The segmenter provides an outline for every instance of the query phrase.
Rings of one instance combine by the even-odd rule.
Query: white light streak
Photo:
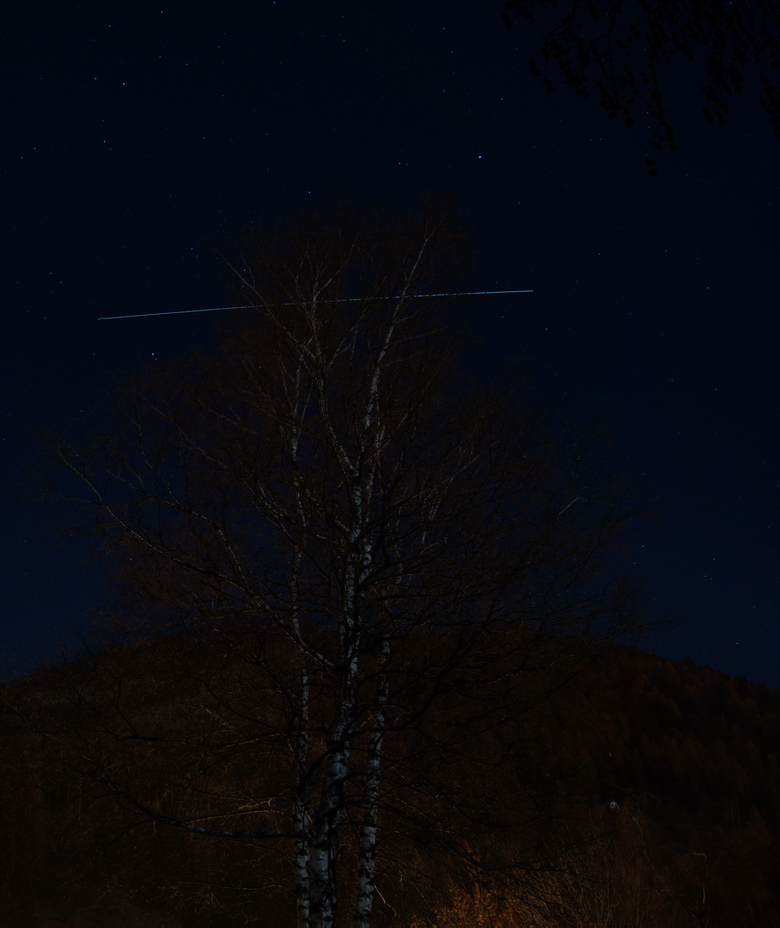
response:
[[[238,309],[259,308],[264,304],[249,304],[232,306],[147,313],[118,315],[106,317],[99,317],[98,321],[105,321],[125,319],[145,318],[172,315],[224,311]],[[489,291],[479,291],[444,293],[435,293],[415,294],[410,298],[432,298],[489,295],[498,295],[528,293],[535,292],[532,290],[493,290]],[[326,303],[357,302],[364,300],[364,297],[356,297],[321,301]],[[385,297],[373,297],[372,299],[394,300],[401,298],[397,296],[389,296]],[[299,301],[280,304],[284,306],[300,305]]]

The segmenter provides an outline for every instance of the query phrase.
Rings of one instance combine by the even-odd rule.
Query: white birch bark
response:
[[[334,928],[336,915],[336,867],[338,847],[338,838],[345,783],[349,770],[351,755],[351,733],[355,698],[354,687],[357,671],[357,657],[355,652],[347,665],[347,686],[341,696],[338,714],[333,726],[329,746],[329,758],[322,787],[320,804],[311,827],[308,866],[310,901],[310,928]]]
[[[305,666],[306,654],[300,654],[301,668],[301,687],[300,726],[296,740],[297,779],[294,814],[294,827],[296,834],[296,848],[294,865],[297,918],[299,928],[309,928],[310,900],[309,873],[308,869],[309,855],[309,843],[308,838],[309,814],[305,792],[305,773],[308,756],[309,690],[307,673]]]
[[[371,924],[375,889],[376,850],[379,814],[379,799],[381,787],[381,770],[386,706],[389,693],[389,683],[387,673],[390,650],[389,640],[384,637],[381,647],[381,667],[373,731],[370,737],[367,762],[367,775],[364,802],[364,816],[361,834],[357,894],[354,922],[355,928],[370,928]]]

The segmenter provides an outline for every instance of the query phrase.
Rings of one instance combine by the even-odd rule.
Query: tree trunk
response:
[[[309,911],[309,928],[334,928],[336,913],[336,861],[338,846],[338,832],[344,784],[349,765],[350,747],[348,739],[331,754],[322,791],[322,801],[312,827],[307,866],[310,898]]]
[[[381,786],[381,771],[385,718],[385,709],[388,697],[388,678],[386,672],[389,660],[389,641],[384,638],[381,648],[382,673],[380,677],[375,716],[375,726],[370,739],[367,763],[367,778],[364,805],[364,816],[360,851],[357,894],[354,923],[355,928],[370,928],[375,890],[375,869],[377,832],[379,813],[378,803]]]

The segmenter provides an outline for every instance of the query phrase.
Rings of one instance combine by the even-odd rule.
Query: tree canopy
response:
[[[539,57],[532,62],[533,71],[542,78],[550,92],[556,87],[550,68],[557,68],[564,81],[583,99],[595,95],[610,118],[622,117],[630,126],[646,115],[654,126],[649,148],[658,150],[677,146],[669,100],[676,95],[670,64],[684,59],[693,60],[701,70],[701,111],[707,119],[723,124],[728,114],[730,97],[744,89],[746,80],[757,85],[762,106],[780,135],[780,6],[773,0],[589,0],[506,0],[505,22],[511,26],[517,19],[532,24],[541,16],[545,22]],[[653,172],[653,162],[649,154],[645,158]]]
[[[118,592],[106,622],[117,631],[110,647],[94,654],[90,679],[71,688],[84,723],[51,739],[83,777],[134,815],[199,837],[237,842],[290,863],[282,886],[295,895],[300,928],[334,926],[339,898],[350,900],[357,928],[371,925],[378,866],[425,842],[433,852],[470,860],[463,835],[491,827],[520,828],[538,811],[517,795],[516,772],[496,731],[537,703],[573,668],[586,641],[614,634],[632,619],[631,602],[613,576],[609,554],[629,509],[619,483],[607,472],[591,432],[571,431],[544,416],[514,385],[484,388],[472,382],[460,360],[463,343],[441,296],[457,278],[463,247],[457,224],[440,209],[402,220],[346,208],[294,222],[285,234],[249,240],[232,266],[243,305],[213,350],[199,351],[131,379],[103,414],[55,441],[53,449],[86,531],[102,538]],[[153,663],[134,643],[159,640]]]

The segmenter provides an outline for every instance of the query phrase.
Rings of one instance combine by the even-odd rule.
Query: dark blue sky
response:
[[[13,4],[0,25],[3,209],[0,288],[3,310],[2,502],[4,591],[0,659],[7,672],[53,651],[99,600],[99,572],[81,567],[86,551],[74,542],[54,551],[45,508],[19,491],[34,462],[32,434],[40,420],[72,418],[104,394],[112,378],[152,354],[161,359],[211,335],[213,320],[208,314],[98,323],[98,316],[219,306],[224,278],[210,250],[251,222],[274,223],[302,206],[324,202],[335,185],[363,199],[413,208],[431,190],[454,198],[476,238],[479,288],[533,288],[533,295],[474,299],[471,311],[486,367],[501,365],[523,350],[540,360],[549,389],[579,410],[603,413],[615,433],[616,455],[628,476],[642,482],[658,513],[637,531],[629,556],[657,613],[684,624],[649,643],[658,650],[780,686],[778,612],[780,597],[778,383],[780,144],[751,94],[735,101],[727,127],[710,126],[699,114],[693,66],[675,67],[667,79],[680,150],[658,157],[659,177],[649,177],[642,163],[650,127],[628,129],[564,90],[548,96],[528,70],[538,33],[502,26],[500,2],[391,4],[286,0],[225,4],[70,3],[57,6],[32,2]]]

